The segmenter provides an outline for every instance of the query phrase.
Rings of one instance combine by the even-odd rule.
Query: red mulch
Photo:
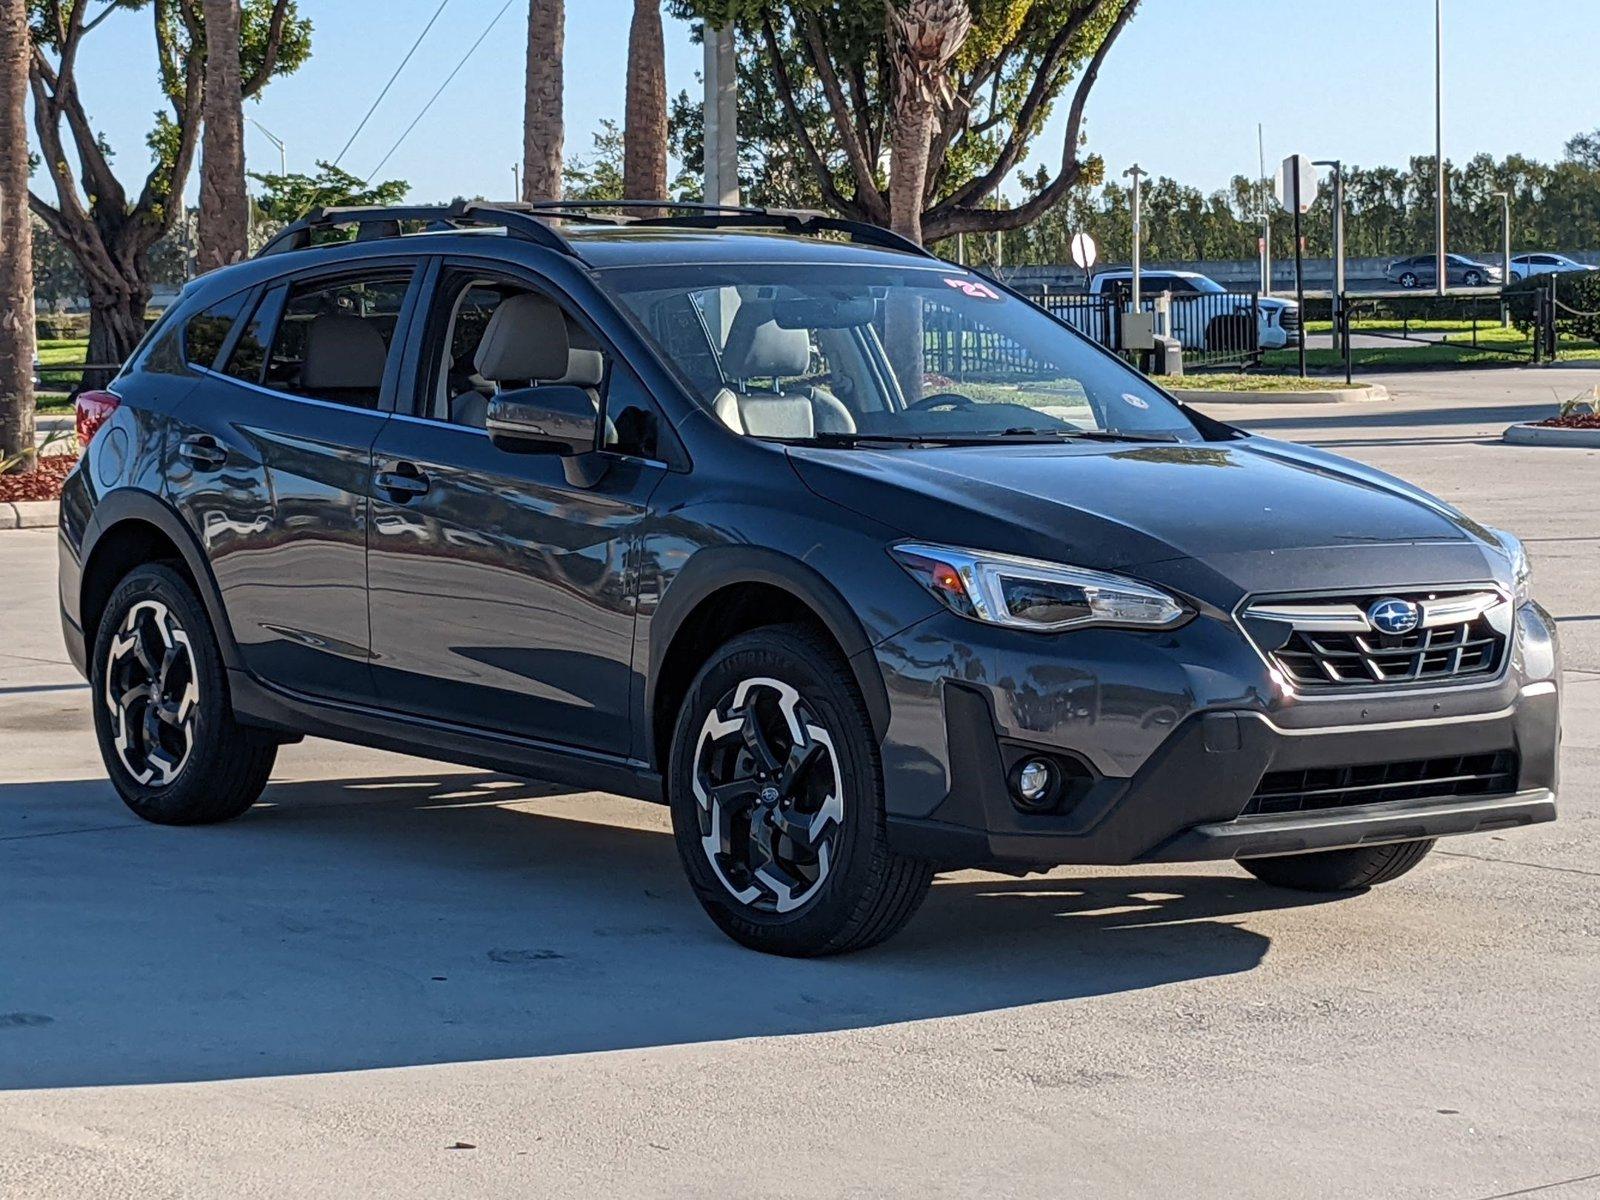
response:
[[[76,454],[44,456],[40,459],[36,470],[26,474],[9,473],[0,475],[0,502],[50,500],[59,498],[64,481],[79,458]]]
[[[1588,414],[1574,414],[1564,417],[1555,417],[1536,422],[1537,425],[1573,429],[1600,429],[1600,414],[1590,413]]]

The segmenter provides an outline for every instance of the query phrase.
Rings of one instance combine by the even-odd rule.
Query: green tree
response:
[[[200,132],[206,54],[203,15],[195,0],[111,0],[91,16],[87,0],[28,0],[31,46],[29,78],[43,171],[55,196],[52,204],[35,191],[29,196],[32,209],[72,253],[86,284],[91,313],[88,360],[98,363],[122,362],[143,334],[145,311],[152,292],[150,250],[176,222],[181,206],[175,202],[188,180]],[[108,20],[138,10],[148,11],[154,32],[159,80],[168,108],[159,112],[147,140],[153,163],[137,193],[131,196],[111,168],[112,150],[94,128],[75,83],[78,58],[84,40]],[[240,52],[243,97],[257,95],[270,79],[292,72],[309,57],[311,25],[299,17],[294,0],[248,0],[243,9]]]
[[[251,177],[263,186],[257,201],[258,210],[270,220],[285,224],[299,219],[316,208],[344,206],[367,206],[395,204],[404,199],[409,190],[409,184],[402,180],[388,180],[372,184],[325,161],[318,160],[317,175],[252,173]]]
[[[1137,0],[970,0],[972,27],[948,71],[948,103],[939,105],[932,129],[920,221],[924,238],[1027,228],[1083,182],[1099,182],[1102,162],[1083,151],[1084,109],[1103,60],[1137,7]],[[853,218],[888,224],[890,205],[885,169],[898,75],[883,3],[836,4],[826,0],[668,0],[675,16],[734,27],[739,54],[740,133],[762,149],[743,161],[753,171],[751,198],[818,203]],[[989,200],[1029,153],[1060,102],[1067,103],[1059,165],[1036,193],[1014,208],[995,207]]]

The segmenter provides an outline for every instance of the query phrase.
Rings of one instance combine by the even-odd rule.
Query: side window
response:
[[[264,294],[236,340],[224,370],[230,376],[250,383],[261,384],[264,377],[269,344],[287,293],[287,287],[280,286]]]
[[[412,274],[403,270],[378,274],[303,281],[290,287],[265,364],[262,383],[273,390],[362,408],[376,408],[398,318]]]
[[[191,366],[212,368],[234,323],[240,315],[249,294],[241,293],[222,300],[192,317],[185,323],[183,337],[184,360]]]
[[[629,367],[619,363],[613,367],[607,390],[604,448],[621,454],[650,459],[661,458],[659,422],[656,406],[642,383]]]

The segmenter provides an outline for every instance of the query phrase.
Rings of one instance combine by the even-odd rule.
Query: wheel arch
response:
[[[741,633],[772,624],[809,623],[832,640],[850,668],[865,701],[875,737],[881,740],[888,727],[889,707],[885,684],[870,651],[871,643],[859,619],[844,598],[814,567],[781,552],[752,547],[715,547],[698,552],[671,582],[651,623],[644,706],[644,758],[664,772],[677,710],[695,675],[714,649]]]
[[[101,498],[81,544],[82,570],[78,593],[78,615],[86,640],[92,645],[100,616],[118,581],[137,565],[151,561],[168,561],[179,568],[199,596],[215,633],[225,667],[239,667],[239,652],[210,565],[189,527],[171,507],[152,493],[133,488],[116,490]]]

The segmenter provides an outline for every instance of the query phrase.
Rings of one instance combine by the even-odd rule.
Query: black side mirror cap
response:
[[[488,401],[485,423],[486,430],[495,446],[510,452],[555,454],[564,457],[586,454],[596,449],[598,417],[594,400],[587,390],[572,385],[550,384],[501,392]]]

